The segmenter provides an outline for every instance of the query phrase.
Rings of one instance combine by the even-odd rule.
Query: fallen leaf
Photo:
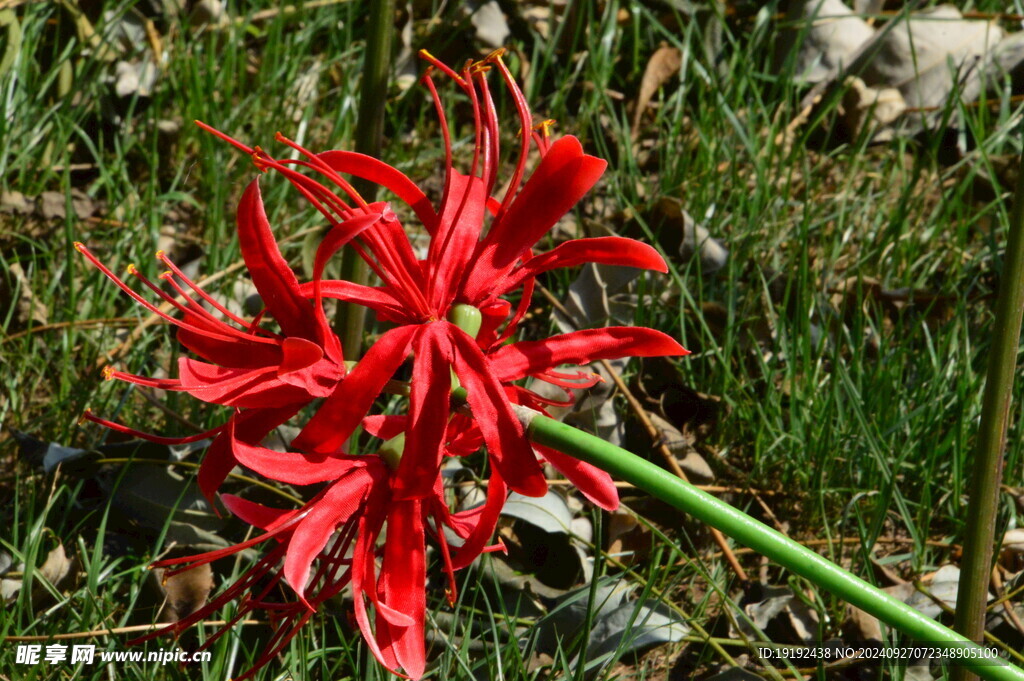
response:
[[[604,525],[607,536],[607,554],[627,566],[635,565],[645,560],[649,555],[652,548],[652,534],[649,527],[637,519],[636,515],[620,507],[617,511],[608,514]]]
[[[472,11],[470,20],[475,30],[475,37],[483,44],[493,49],[504,47],[511,32],[506,18],[498,2],[494,0],[488,0],[477,5]],[[477,3],[468,3],[472,6]]]
[[[678,48],[667,46],[663,44],[653,54],[647,64],[642,78],[638,96],[634,106],[634,114],[632,126],[632,133],[635,137],[638,133],[642,117],[655,93],[680,71],[682,63],[682,53]]]
[[[214,586],[213,571],[208,562],[189,569],[166,577],[167,569],[159,568],[152,570],[151,577],[159,591],[163,596],[163,602],[156,621],[167,624],[180,621],[204,606]]]
[[[907,109],[906,102],[898,89],[894,88],[875,89],[868,86],[858,77],[852,76],[847,79],[847,89],[842,100],[842,111],[845,123],[852,138],[857,139],[867,130],[872,132],[871,139],[876,142],[886,141],[894,137],[895,133],[890,126],[898,120]]]
[[[873,38],[875,31],[856,13],[852,11],[840,0],[794,0],[789,3],[785,19],[785,29],[780,33],[775,60],[777,69],[784,68],[788,60],[795,59],[794,75],[797,80],[810,84],[822,82],[849,65],[860,47]]]
[[[702,273],[711,274],[725,266],[729,252],[720,242],[713,238],[705,227],[698,225],[684,208],[680,200],[672,197],[662,197],[655,205],[653,216],[654,226],[661,225],[657,233],[659,242],[667,253],[678,252],[683,262],[689,261],[694,255],[699,255]]]
[[[20,263],[14,262],[9,265],[7,269],[13,281],[8,284],[1,299],[13,300],[15,312],[16,322],[21,326],[27,325],[31,322],[36,325],[43,325],[49,322],[48,309],[41,299],[37,297],[25,272]]]

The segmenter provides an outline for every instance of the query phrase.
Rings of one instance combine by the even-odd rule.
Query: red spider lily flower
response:
[[[239,410],[226,425],[190,438],[160,438],[86,414],[87,419],[157,442],[180,443],[217,435],[201,469],[199,481],[204,492],[210,497],[234,465],[232,451],[237,441],[257,442],[314,398],[328,396],[346,373],[340,343],[328,324],[323,311],[312,306],[280,252],[270,230],[256,181],[245,190],[238,208],[237,225],[243,259],[268,313],[280,326],[280,334],[258,325],[264,313],[251,322],[238,317],[195,284],[160,251],[156,257],[170,269],[160,277],[172,287],[177,299],[143,276],[133,265],[128,271],[181,316],[172,316],[140,294],[100,262],[81,242],[74,245],[87,259],[143,307],[178,327],[177,337],[183,345],[207,362],[182,357],[178,362],[178,379],[153,379],[106,368],[104,376],[161,389],[183,391],[207,402],[234,407]],[[203,306],[204,302],[220,313],[219,317]]]
[[[238,678],[245,679],[276,656],[322,603],[351,583],[355,619],[375,658],[394,672],[415,679],[423,675],[425,667],[424,639],[426,562],[424,541],[427,533],[433,534],[440,546],[450,580],[449,599],[455,601],[453,570],[465,566],[484,549],[506,493],[500,478],[490,483],[497,488],[482,507],[461,513],[450,514],[438,479],[434,495],[425,499],[395,500],[391,492],[392,472],[382,458],[376,455],[335,457],[328,463],[311,463],[300,454],[274,452],[257,447],[243,446],[239,454],[245,464],[263,473],[285,473],[277,478],[299,485],[331,478],[334,482],[297,511],[269,508],[229,494],[221,497],[233,514],[265,532],[247,541],[209,553],[157,562],[154,567],[173,568],[167,576],[219,559],[273,539],[275,543],[251,569],[209,603],[185,619],[131,642],[140,642],[167,633],[177,633],[217,611],[228,602],[239,600],[239,609],[232,620],[203,644],[206,648],[244,616],[256,610],[265,610],[276,625],[275,634],[253,668]],[[449,527],[465,542],[452,553],[441,527]],[[281,601],[282,580],[298,598]],[[385,525],[388,539],[380,549],[377,542]],[[370,606],[376,615],[371,626]]]
[[[337,453],[370,409],[387,381],[410,354],[414,355],[407,446],[394,482],[397,495],[411,499],[430,495],[443,453],[453,373],[468,393],[469,406],[492,461],[512,489],[529,496],[542,496],[547,488],[543,473],[501,382],[516,374],[544,373],[560,381],[553,368],[562,363],[583,364],[603,357],[681,355],[687,352],[668,336],[650,329],[605,329],[536,342],[528,356],[487,352],[512,336],[529,305],[534,279],[544,271],[592,262],[668,271],[657,251],[638,241],[616,237],[574,240],[534,257],[532,248],[597,181],[608,164],[584,153],[578,140],[570,135],[550,143],[547,124],[531,134],[531,113],[519,88],[497,52],[484,61],[467,65],[459,74],[424,52],[424,58],[456,83],[471,101],[476,123],[475,148],[468,175],[454,170],[448,124],[429,68],[423,79],[435,102],[446,149],[446,185],[437,211],[416,184],[397,169],[363,155],[338,150],[314,154],[278,134],[277,138],[300,152],[305,160],[276,160],[258,147],[251,148],[207,126],[199,124],[251,155],[259,168],[280,171],[333,225],[317,252],[313,282],[301,288],[311,298],[331,297],[363,304],[397,327],[386,332],[368,351],[346,380],[344,391],[334,391],[292,444],[299,449],[329,455]],[[496,67],[516,106],[522,131],[516,166],[502,198],[495,197],[500,159],[499,120],[486,79],[489,69]],[[391,211],[365,204],[341,173],[365,178],[391,191],[413,211],[431,237],[426,260],[418,260],[408,238]],[[360,286],[347,281],[320,281],[324,265],[331,255],[349,243],[381,279],[381,287]],[[296,165],[319,174],[342,191],[347,200],[312,177],[296,171]],[[528,153],[535,143],[542,160],[527,179]],[[516,311],[505,297],[521,288],[522,292]],[[463,313],[477,322],[452,324]]]

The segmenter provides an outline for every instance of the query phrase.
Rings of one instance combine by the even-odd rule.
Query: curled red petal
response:
[[[292,443],[294,447],[304,451],[332,454],[341,450],[342,446],[365,416],[385,385],[407,356],[410,343],[419,326],[407,325],[389,330],[373,344],[362,359],[321,407]]]
[[[576,266],[585,263],[595,263],[647,269],[667,273],[667,265],[659,253],[652,247],[642,242],[632,239],[620,237],[598,237],[571,240],[563,243],[551,250],[533,257],[520,266],[515,268],[501,283],[494,286],[493,293],[499,295],[506,291],[514,290],[527,279],[552,269]]]
[[[612,478],[606,471],[551,448],[534,444],[537,451],[582,492],[585,496],[602,509],[613,511],[619,507],[619,494]]]
[[[288,484],[307,485],[339,479],[355,468],[360,468],[366,465],[360,461],[365,457],[339,457],[321,454],[294,452],[282,452],[259,446],[249,444],[236,438],[232,442],[232,453],[239,463],[268,478]]]
[[[379,581],[380,600],[395,611],[402,613],[412,620],[413,624],[405,627],[398,626],[379,614],[377,621],[377,638],[387,659],[390,654],[411,678],[417,679],[423,676],[425,669],[424,628],[426,604],[425,590],[426,566],[421,499],[394,501],[388,514],[388,531]]]
[[[349,473],[335,483],[316,501],[311,503],[305,515],[295,528],[288,545],[283,571],[285,579],[301,599],[305,602],[305,588],[313,560],[319,555],[337,527],[357,513],[374,485],[381,480],[381,471],[371,471],[370,466],[353,467]],[[379,463],[379,459],[372,457],[374,461]]]
[[[517,380],[531,374],[537,374],[564,364],[584,365],[596,360],[629,357],[683,356],[690,353],[676,341],[662,332],[642,327],[609,327],[600,329],[583,330],[554,336],[541,341],[523,341],[503,346],[489,356],[493,370],[502,382]]]
[[[547,490],[547,484],[521,424],[513,412],[505,392],[473,339],[451,324],[452,339],[455,350],[455,367],[457,376],[467,391],[468,400],[475,422],[479,427],[487,446],[490,457],[512,489],[527,496],[543,496]]]
[[[508,490],[499,472],[492,470],[488,483],[487,497],[485,503],[479,507],[451,515],[450,519],[453,529],[464,538],[464,543],[454,551],[452,558],[452,568],[456,570],[464,568],[473,562],[483,551],[494,532],[501,511],[507,498]]]
[[[286,336],[299,336],[318,341],[318,330],[309,302],[301,296],[297,279],[280,252],[271,230],[265,211],[257,178],[250,183],[243,194],[238,205],[237,222],[240,248],[248,270],[265,306],[280,325]]]
[[[405,308],[401,301],[393,295],[388,287],[369,287],[342,280],[322,280],[321,285],[321,293],[322,297],[357,303],[371,309],[389,319],[400,319],[408,315]],[[300,290],[304,296],[311,299],[315,297],[314,282],[300,284]]]
[[[466,294],[470,301],[482,301],[497,279],[510,270],[515,264],[598,180],[607,166],[606,161],[585,154],[578,140],[572,136],[565,136],[554,142],[533,173],[504,213],[498,218],[477,250],[477,262],[467,278]]]
[[[334,150],[321,153],[317,156],[336,171],[353,175],[387,188],[413,209],[417,216],[428,230],[433,231],[437,218],[428,198],[410,178],[395,168],[373,157],[351,151]]]
[[[262,505],[231,494],[221,494],[221,500],[230,512],[249,524],[267,531],[271,531],[296,515],[299,511],[295,509],[280,509],[268,507]]]
[[[450,410],[449,399],[451,388],[450,376],[453,354],[448,323],[433,323],[421,326],[413,343],[415,357],[411,387],[408,428],[405,449],[393,483],[395,498],[411,498],[427,496],[432,493],[443,454],[442,447]]]
[[[370,415],[365,417],[362,422],[364,430],[369,434],[384,440],[390,440],[406,430],[408,425],[408,416],[404,414],[400,415]]]

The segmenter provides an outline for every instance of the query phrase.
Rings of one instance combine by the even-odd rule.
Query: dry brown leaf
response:
[[[22,267],[19,263],[12,263],[7,269],[13,281],[9,281],[8,289],[0,296],[0,300],[7,299],[14,299],[16,322],[20,325],[26,325],[30,322],[43,326],[49,322],[47,306],[34,294],[31,284]]]
[[[204,606],[214,586],[212,568],[206,563],[165,578],[165,569],[157,568],[152,571],[153,578],[164,598],[157,621],[168,624],[180,621]]]
[[[635,104],[634,117],[632,128],[633,136],[637,135],[642,117],[655,93],[666,83],[679,72],[682,64],[682,53],[678,48],[662,45],[652,55],[644,71],[638,96]]]
[[[895,133],[889,126],[900,118],[907,109],[907,105],[900,92],[894,88],[875,89],[868,86],[859,78],[851,76],[847,81],[848,88],[845,93],[842,102],[842,110],[847,128],[853,138],[858,138],[866,127],[878,131],[872,138],[876,142],[886,141],[893,138]]]
[[[621,509],[610,513],[605,524],[607,535],[608,554],[615,557],[618,561],[628,566],[637,564],[645,560],[649,556],[652,545],[651,532],[649,527],[640,522],[634,514]]]

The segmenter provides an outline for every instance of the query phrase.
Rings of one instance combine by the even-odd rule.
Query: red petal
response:
[[[489,356],[493,370],[502,382],[517,380],[531,374],[537,374],[564,364],[584,365],[597,360],[627,357],[682,356],[690,353],[670,337],[656,330],[640,327],[609,327],[600,329],[583,330],[555,336],[541,341],[525,341],[503,346]]]
[[[474,419],[484,437],[490,457],[512,489],[527,496],[543,496],[547,490],[547,484],[521,424],[513,412],[505,393],[480,350],[468,335],[449,324],[455,351],[455,366],[457,375],[468,394],[468,400]]]
[[[487,195],[483,180],[475,176],[466,176],[453,171],[450,175],[450,183],[439,221],[437,231],[432,236],[428,258],[432,269],[428,278],[434,285],[431,303],[437,309],[445,307],[453,298],[455,286],[460,282],[477,245],[483,225]]]
[[[410,325],[395,328],[388,331],[376,341],[330,397],[323,403],[318,411],[295,439],[292,444],[296,449],[327,454],[338,452],[367,413],[387,382],[405,359],[412,338],[419,326]]]
[[[355,468],[362,468],[366,464],[359,461],[365,457],[337,457],[318,454],[306,454],[298,452],[281,452],[251,444],[235,439],[232,443],[232,451],[235,458],[239,463],[268,478],[288,484],[306,485],[338,479]]]
[[[507,488],[499,473],[494,469],[489,477],[486,503],[479,507],[451,515],[452,526],[465,540],[462,546],[456,549],[452,557],[452,569],[461,569],[472,563],[482,552],[493,534],[498,519],[507,497]]]
[[[607,165],[603,160],[584,154],[581,145],[575,137],[565,136],[553,143],[536,169],[508,208],[492,227],[478,250],[479,257],[467,283],[467,295],[471,302],[483,300],[497,277],[506,272],[597,182]]]
[[[339,524],[343,523],[359,511],[371,488],[380,478],[372,474],[367,467],[351,468],[348,475],[334,483],[318,501],[312,503],[304,518],[298,523],[289,542],[283,571],[286,581],[305,602],[305,589],[312,562],[319,555]]]
[[[240,340],[225,341],[218,338],[212,338],[184,328],[178,328],[176,339],[192,352],[209,361],[223,366],[239,368],[259,368],[278,363],[280,359],[280,352],[278,348],[264,343],[247,343]]]
[[[498,292],[510,291],[518,287],[525,279],[553,269],[576,266],[585,263],[594,263],[623,266],[667,272],[667,266],[664,260],[654,248],[637,240],[620,237],[600,237],[570,240],[547,252],[533,257],[521,266],[514,269],[500,285],[494,286],[493,291]]]
[[[385,646],[385,655],[389,647],[397,662],[412,679],[419,679],[425,671],[424,626],[426,604],[425,589],[426,576],[424,532],[420,500],[394,501],[388,516],[388,525],[379,585],[381,600],[390,607],[413,620],[412,626],[400,627],[379,616],[377,620],[377,635]]]
[[[356,176],[387,188],[413,209],[419,219],[429,231],[433,231],[437,218],[428,199],[412,180],[399,170],[373,157],[353,152],[334,150],[317,155],[334,170]]]
[[[280,252],[274,238],[265,212],[257,178],[247,187],[239,203],[237,217],[239,244],[248,270],[266,308],[278,322],[285,335],[317,339],[318,332],[313,311],[308,301],[301,296],[297,279]]]
[[[230,512],[250,525],[269,531],[282,524],[299,512],[295,509],[280,509],[268,507],[262,505],[231,494],[222,494],[220,498]]]
[[[321,295],[326,298],[333,298],[349,302],[354,302],[369,308],[390,319],[400,319],[406,316],[405,306],[393,296],[387,287],[369,287],[342,280],[323,280],[321,284]],[[305,297],[312,299],[315,295],[313,281],[300,285],[300,290]]]
[[[364,418],[362,424],[365,431],[372,436],[377,437],[383,440],[390,440],[406,430],[408,423],[408,415],[402,415],[371,415]]]
[[[448,323],[433,323],[421,326],[413,343],[415,356],[411,388],[408,434],[404,452],[392,486],[396,498],[416,498],[426,496],[432,492],[443,454],[442,446],[450,412],[451,372],[453,356]]]
[[[385,658],[369,622],[364,595],[369,596],[373,603],[378,603],[375,570],[375,549],[380,530],[384,520],[386,510],[376,503],[372,495],[367,504],[364,514],[360,517],[357,536],[352,558],[351,575],[351,583],[354,601],[354,614],[362,635],[370,650],[379,663],[397,674],[396,663],[389,664]]]
[[[534,444],[535,447],[545,459],[550,463],[581,491],[585,496],[598,506],[609,511],[615,511],[619,505],[619,496],[613,480],[607,472],[590,464],[586,463],[554,449]]]
[[[283,358],[277,370],[277,376],[309,367],[323,358],[323,349],[317,344],[299,337],[287,337],[281,343]]]
[[[276,409],[255,409],[239,412],[232,416],[225,428],[218,435],[205,454],[197,476],[197,482],[205,497],[212,501],[217,490],[237,463],[232,452],[231,439],[239,439],[249,442],[259,442],[270,432],[293,417],[302,405],[293,406]]]
[[[186,358],[179,358],[179,378],[183,389],[198,399],[211,403],[246,408],[259,408],[276,405],[308,402],[312,398],[306,390],[284,382],[277,377],[273,366],[255,370],[235,369],[209,364]]]

